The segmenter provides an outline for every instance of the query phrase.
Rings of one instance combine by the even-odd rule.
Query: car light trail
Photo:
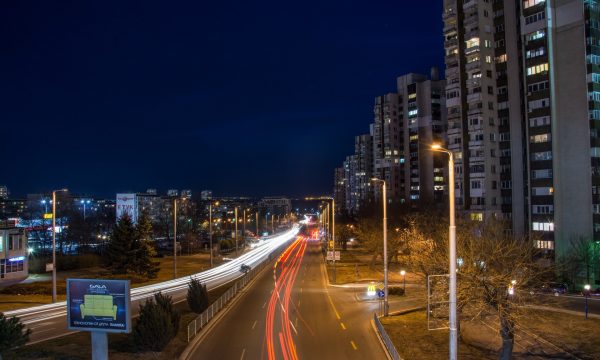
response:
[[[295,346],[292,335],[292,323],[289,317],[290,312],[289,307],[293,286],[299,270],[306,249],[307,243],[305,238],[299,236],[282,254],[276,262],[273,269],[274,277],[274,288],[270,298],[266,316],[265,331],[267,353],[269,360],[276,359],[275,349],[276,347],[275,341],[278,340],[284,360],[298,360]],[[274,327],[277,314],[277,309],[279,309],[280,330],[275,338]],[[295,327],[293,332],[297,333]]]
[[[263,261],[268,259],[271,253],[294,238],[295,238],[299,231],[299,225],[294,225],[292,229],[282,234],[266,237],[261,240],[264,243],[259,247],[253,249],[237,258],[205,271],[176,279],[132,289],[131,294],[132,303],[140,301],[150,297],[159,292],[167,294],[186,291],[191,277],[197,279],[206,285],[209,290],[223,285],[244,275],[239,271],[242,264],[254,267]],[[9,317],[16,316],[20,317],[22,322],[27,325],[41,322],[63,316],[66,316],[66,301],[60,302],[5,312],[5,316]]]

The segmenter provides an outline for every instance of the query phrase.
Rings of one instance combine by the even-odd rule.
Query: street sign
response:
[[[329,261],[333,261],[335,257],[335,261],[339,261],[340,259],[340,251],[335,251],[335,256],[333,251],[328,251],[327,254],[327,260]]]
[[[384,290],[378,289],[377,291],[377,295],[379,298],[383,298],[385,297],[385,293]]]
[[[53,214],[51,213],[45,213],[43,216],[44,219],[51,219],[53,218]]]
[[[51,272],[53,269],[53,263],[47,263],[46,266],[46,272]]]
[[[131,329],[130,298],[130,284],[129,280],[72,279],[67,279],[67,326],[69,330],[101,332],[129,333]]]
[[[332,240],[331,239],[328,243],[328,245],[329,249],[333,249],[333,245],[334,245]]]

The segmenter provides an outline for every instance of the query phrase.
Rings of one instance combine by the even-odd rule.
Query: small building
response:
[[[22,281],[28,277],[28,253],[27,234],[25,229],[16,226],[16,221],[0,221],[0,285],[6,285]]]

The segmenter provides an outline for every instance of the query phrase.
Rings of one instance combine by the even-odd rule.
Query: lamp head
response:
[[[436,143],[435,143],[431,145],[431,149],[434,150],[440,150],[442,148],[440,144]]]

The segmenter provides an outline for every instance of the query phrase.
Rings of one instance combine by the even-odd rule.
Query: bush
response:
[[[209,306],[209,298],[207,290],[206,285],[202,285],[200,281],[191,277],[188,287],[187,301],[189,308],[195,313],[199,314],[205,311]]]
[[[388,287],[388,294],[391,295],[397,295],[401,296],[405,294],[405,291],[403,287]]]
[[[22,346],[28,341],[31,333],[31,329],[25,329],[24,325],[20,323],[19,318],[15,317],[9,318],[11,319],[6,318],[4,314],[0,313],[0,359],[2,353],[11,349]]]
[[[144,304],[140,306],[139,318],[134,328],[133,334],[133,341],[138,350],[161,351],[176,335],[179,327],[180,315],[172,309],[172,297],[159,293],[154,296],[154,300],[148,299]]]
[[[74,270],[88,268],[102,265],[102,259],[100,255],[96,254],[68,255],[57,255],[57,271]],[[46,264],[52,262],[52,257],[40,256],[38,257],[30,257],[29,264],[29,272],[32,273],[42,274],[46,273]]]

